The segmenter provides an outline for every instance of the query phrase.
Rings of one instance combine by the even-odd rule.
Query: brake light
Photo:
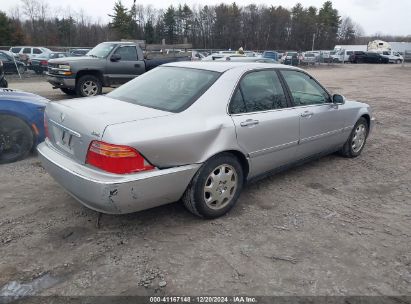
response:
[[[45,112],[44,115],[44,126],[45,134],[46,138],[49,138],[49,134],[48,123],[47,118]]]
[[[48,61],[44,60],[40,61],[40,64],[43,65],[47,65],[48,63]]]
[[[111,173],[122,174],[151,170],[155,168],[137,151],[133,148],[127,146],[111,144],[99,141],[92,141],[89,147],[86,158],[86,163],[103,170]]]

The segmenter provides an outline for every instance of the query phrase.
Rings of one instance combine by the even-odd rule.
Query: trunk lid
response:
[[[81,98],[58,102],[50,102],[46,108],[46,116],[49,132],[49,141],[54,147],[70,158],[74,159],[80,163],[84,163],[89,145],[92,140],[101,140],[106,126],[133,121],[142,120],[163,116],[172,115],[173,113],[163,111],[141,106],[121,101],[104,96],[97,96],[95,97]]]

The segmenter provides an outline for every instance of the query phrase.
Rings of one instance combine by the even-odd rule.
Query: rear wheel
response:
[[[369,128],[367,121],[363,116],[357,122],[354,127],[347,141],[344,145],[340,152],[343,156],[352,158],[360,155],[365,145],[368,134]]]
[[[64,93],[68,95],[76,95],[76,94],[75,90],[66,88],[60,88],[60,90]]]
[[[8,83],[7,81],[4,77],[0,79],[0,88],[6,88],[8,87]]]
[[[399,59],[397,59],[396,62],[396,64],[401,64],[403,62]]]
[[[22,120],[14,116],[8,115],[0,115],[0,164],[14,162],[18,160],[22,159],[28,155],[31,150],[33,146],[34,141],[34,137],[32,132],[29,126]]]
[[[38,75],[42,75],[43,74],[43,70],[39,68],[40,69],[35,69],[35,73]]]
[[[235,204],[243,187],[244,179],[242,167],[236,157],[229,153],[222,153],[208,160],[199,170],[195,175],[183,196],[182,200],[189,211],[198,216],[205,218],[217,218],[227,213]]]
[[[85,75],[81,77],[77,80],[76,87],[76,94],[79,96],[85,97],[94,96],[98,95],[102,93],[102,84],[100,80],[96,76],[90,75]]]

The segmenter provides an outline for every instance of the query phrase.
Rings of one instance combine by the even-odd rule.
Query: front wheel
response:
[[[0,115],[0,164],[8,163],[17,161],[24,158],[29,153],[33,146],[34,141],[34,137],[32,132],[29,126],[25,122],[18,118],[14,116],[8,115]]]
[[[399,59],[397,59],[396,62],[396,64],[401,64],[403,62]]]
[[[344,145],[340,152],[343,156],[347,157],[352,158],[356,157],[360,155],[365,145],[368,134],[369,128],[367,121],[363,116],[357,122],[354,127],[347,141]]]
[[[199,170],[193,178],[182,198],[184,204],[189,211],[198,216],[210,219],[219,217],[227,213],[235,204],[238,199],[244,183],[243,169],[235,156],[229,153],[222,153],[208,160]]]
[[[98,95],[102,93],[102,84],[100,80],[96,76],[90,75],[85,75],[81,77],[77,80],[76,87],[76,94],[79,96],[85,97],[94,96]]]

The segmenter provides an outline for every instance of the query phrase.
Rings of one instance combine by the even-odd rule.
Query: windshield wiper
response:
[[[92,58],[97,58],[99,57],[93,54],[88,54],[87,56],[94,57]]]

